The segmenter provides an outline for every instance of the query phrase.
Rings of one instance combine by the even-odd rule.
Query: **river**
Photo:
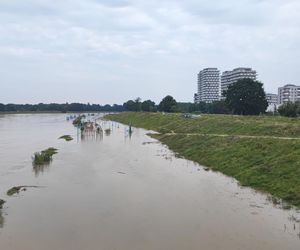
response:
[[[111,128],[111,133],[102,136],[81,138],[77,130],[70,121],[66,121],[66,114],[10,114],[0,116],[0,199],[7,200],[0,215],[0,249],[7,250],[169,250],[218,250],[254,249],[267,250],[300,250],[300,215],[297,211],[280,209],[267,200],[267,196],[247,188],[240,187],[236,181],[219,173],[208,171],[193,162],[178,158],[168,148],[146,135],[147,131],[135,128],[130,138],[124,126],[113,122],[100,122],[104,128]],[[40,151],[49,147],[56,147],[58,151],[50,165],[34,171],[31,158],[34,152]],[[38,188],[28,188],[16,195],[9,197],[5,194],[9,188],[21,185],[38,186]],[[68,142],[57,138],[65,134],[70,134],[75,140]]]

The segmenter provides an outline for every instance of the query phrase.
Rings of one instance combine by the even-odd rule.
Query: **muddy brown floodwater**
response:
[[[125,126],[110,122],[102,123],[103,127],[112,131],[100,136],[89,135],[85,137],[80,136],[64,114],[37,114],[19,115],[0,115],[0,199],[7,200],[0,214],[0,249],[7,250],[169,250],[222,250],[249,249],[272,250],[300,250],[300,214],[294,210],[283,210],[272,205],[267,199],[266,195],[255,192],[251,189],[239,187],[236,181],[221,174],[205,170],[200,166],[190,161],[176,158],[166,147],[146,135],[146,131],[135,128],[131,138],[127,135]],[[39,169],[33,169],[31,162],[32,153],[54,146],[58,151],[50,165]],[[29,188],[9,198],[5,193],[10,187],[21,186],[37,186],[41,188]],[[56,139],[65,134],[71,135],[75,140],[68,142]]]

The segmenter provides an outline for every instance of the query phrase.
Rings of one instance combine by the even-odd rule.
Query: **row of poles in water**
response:
[[[119,124],[111,121],[108,121],[104,120],[100,117],[96,117],[95,116],[94,121],[89,120],[85,122],[85,121],[80,120],[82,121],[77,125],[77,136],[79,141],[79,135],[81,139],[82,140],[91,139],[102,140],[103,138],[103,133],[105,133],[105,135],[109,136],[112,131],[116,128],[119,128]],[[124,128],[124,132],[125,138],[131,138],[133,131],[131,123],[128,127],[126,125]]]

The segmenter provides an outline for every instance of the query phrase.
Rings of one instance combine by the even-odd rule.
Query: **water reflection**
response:
[[[111,134],[111,129],[109,128],[107,129],[105,129],[105,135],[108,136]]]
[[[286,224],[284,226],[284,231],[286,232],[290,230],[298,232],[297,233],[297,235],[300,240],[300,216],[297,217],[297,215],[290,215],[288,219],[291,223],[290,227],[292,228],[288,228]]]
[[[0,228],[3,228],[4,224],[4,220],[5,222],[3,215],[2,216],[2,211],[0,208]]]
[[[38,165],[34,165],[33,163],[33,171],[35,175],[35,177],[37,177],[41,174],[45,172],[45,171],[49,169],[50,163],[44,163],[46,164]]]
[[[131,127],[131,126],[127,127],[124,127],[124,131],[125,139],[127,138],[131,139],[133,131]]]
[[[82,141],[102,141],[103,139],[103,131],[101,130],[97,131],[82,131],[80,135],[81,142]]]

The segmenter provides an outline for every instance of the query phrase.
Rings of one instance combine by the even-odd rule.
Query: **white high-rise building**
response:
[[[220,94],[219,96],[220,90],[220,71],[216,68],[206,68],[199,72],[198,77],[198,89],[197,98],[196,100],[198,103],[201,102],[211,103],[220,99]]]
[[[246,68],[240,67],[235,69],[234,69],[231,71],[226,71],[222,73],[221,80],[221,94],[223,97],[223,91],[225,91],[227,90],[229,85],[234,83],[241,79],[245,79],[245,78],[249,79],[256,80],[257,76],[257,72],[254,70],[250,68]]]
[[[278,88],[278,104],[281,104],[279,105],[289,102],[293,102],[300,101],[300,86],[292,85],[293,84],[289,84],[282,87]]]

